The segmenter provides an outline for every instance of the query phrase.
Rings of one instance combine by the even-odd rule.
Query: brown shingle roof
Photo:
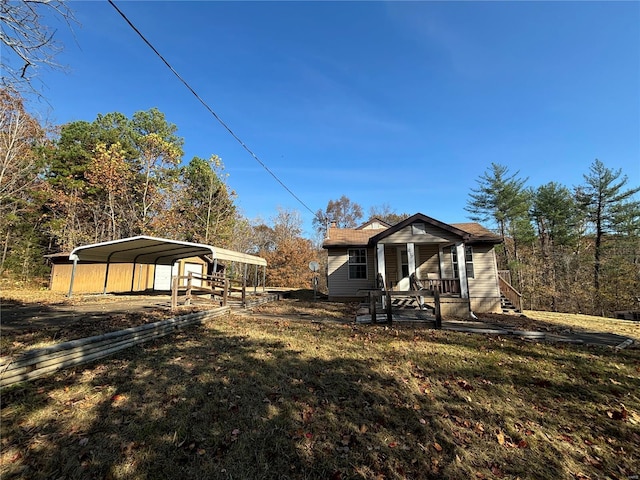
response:
[[[451,225],[472,235],[473,236],[472,241],[480,241],[497,242],[501,242],[501,237],[479,224],[474,222],[468,222],[466,223],[455,223],[451,224]]]
[[[332,247],[361,246],[367,246],[371,238],[387,230],[388,229],[345,229],[330,227],[329,229],[328,236],[323,243],[323,248]],[[467,241],[474,242],[484,242],[499,243],[501,240],[499,236],[477,223],[473,222],[465,223],[453,223],[449,225],[470,234],[471,238]]]
[[[336,246],[366,246],[370,238],[379,233],[384,231],[386,229],[342,229],[329,227],[328,236],[323,243],[323,247]]]

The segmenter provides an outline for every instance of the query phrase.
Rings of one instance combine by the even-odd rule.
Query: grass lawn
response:
[[[412,328],[359,325],[337,321],[341,315],[334,305],[280,302],[258,308],[252,316],[230,316],[130,350],[100,362],[62,372],[2,391],[0,478],[5,479],[174,479],[393,479],[416,478],[475,479],[629,479],[640,473],[640,350],[636,345],[624,350],[563,344],[537,343],[519,339]]]

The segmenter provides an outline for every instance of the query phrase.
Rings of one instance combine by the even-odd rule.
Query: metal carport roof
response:
[[[106,268],[103,293],[106,293],[109,270],[109,265],[113,263],[149,264],[158,265],[172,265],[176,260],[197,256],[209,256],[214,263],[218,260],[236,262],[244,264],[246,273],[247,265],[256,265],[256,276],[258,266],[264,267],[263,278],[266,273],[267,262],[263,258],[256,256],[219,248],[209,245],[145,236],[137,236],[123,239],[104,242],[77,247],[69,254],[69,260],[73,261],[73,265],[68,295],[72,296],[76,266],[79,261],[88,262],[106,263]]]
[[[164,265],[171,265],[179,259],[197,256],[211,256],[212,260],[232,261],[252,265],[267,266],[266,260],[260,257],[224,249],[209,245],[145,236],[137,236],[123,239],[76,247],[69,256],[69,260],[93,262],[118,263],[130,263]]]

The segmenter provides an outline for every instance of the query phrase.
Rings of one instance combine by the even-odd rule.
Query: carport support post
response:
[[[131,292],[134,292],[135,280],[136,263],[134,260],[133,264],[132,273],[131,288]]]
[[[68,293],[68,297],[71,297],[73,292],[73,288],[76,270],[78,260],[78,256],[74,254],[74,255],[70,256],[70,259],[73,260],[72,272],[71,273],[70,284]]]
[[[263,269],[263,293],[265,292],[266,286],[266,264]]]
[[[254,265],[254,295],[257,293],[258,277],[258,264]]]
[[[108,259],[106,266],[105,278],[103,290],[103,295],[106,295],[108,279],[109,272],[110,266],[110,262]]]

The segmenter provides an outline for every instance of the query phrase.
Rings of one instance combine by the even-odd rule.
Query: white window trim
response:
[[[464,249],[465,255],[465,271],[467,275],[467,278],[475,278],[475,270],[473,258],[474,256],[473,251],[473,247],[470,245],[465,245]],[[457,264],[459,260],[457,255],[454,256],[455,246],[453,246],[451,252],[452,253],[451,258],[454,275],[455,278],[459,278],[458,272],[458,268]],[[471,261],[467,261],[467,249],[471,254]],[[472,275],[469,275],[468,265],[470,265]]]
[[[357,247],[355,248],[351,248],[347,249],[347,257],[348,279],[351,280],[368,280],[368,275],[369,271],[368,264],[368,259],[367,248]],[[352,278],[350,265],[365,265],[365,277],[361,278],[362,277]],[[364,251],[364,263],[351,263],[351,258],[350,251],[354,250],[360,250]]]

